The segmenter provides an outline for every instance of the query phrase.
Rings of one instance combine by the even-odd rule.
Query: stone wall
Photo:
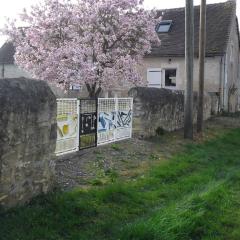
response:
[[[36,195],[47,192],[51,187],[53,182],[54,170],[53,156],[56,142],[56,100],[54,95],[47,84],[43,81],[31,80],[22,78],[16,79],[1,79],[0,82],[0,169],[0,206],[9,207],[26,202]]]
[[[156,135],[156,131],[161,131],[162,129],[166,131],[172,131],[183,128],[184,124],[184,95],[182,91],[174,91],[166,89],[150,88],[145,88],[137,87],[139,88],[134,88],[129,91],[129,96],[134,97],[133,122],[133,136],[140,137],[147,137]],[[205,95],[204,114],[204,120],[210,118],[211,114],[217,110],[218,106],[218,99],[216,95],[211,96],[208,94]],[[196,122],[197,114],[197,95],[195,92],[194,97],[194,122]]]

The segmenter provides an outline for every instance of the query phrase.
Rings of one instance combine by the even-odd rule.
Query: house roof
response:
[[[12,42],[7,42],[5,43],[4,43],[2,47],[0,49],[0,64],[14,64],[14,57],[15,51],[15,47],[14,47]]]
[[[226,51],[227,46],[229,38],[231,28],[233,21],[236,17],[236,3],[234,0],[230,0],[223,3],[211,4],[207,5],[206,34],[206,56],[222,56]],[[177,8],[175,9],[158,10],[158,17],[162,15],[162,20],[172,20],[173,22],[170,31],[167,33],[160,33],[159,37],[161,41],[161,47],[153,47],[151,53],[147,56],[160,56],[164,57],[177,56],[185,56],[185,8]],[[199,27],[200,6],[194,6],[194,39],[195,45],[194,47],[195,55],[198,55]]]
[[[206,25],[207,23],[206,32],[207,36],[206,43],[206,56],[222,56],[226,51],[233,19],[236,18],[237,24],[238,38],[239,36],[238,22],[236,16],[236,0],[228,0],[227,2],[207,5],[207,18]],[[159,33],[159,37],[161,41],[161,45],[158,47],[153,47],[151,53],[146,56],[147,57],[155,56],[168,57],[181,57],[185,55],[185,8],[177,8],[173,9],[158,10],[158,16],[161,16],[163,12],[162,20],[172,20],[172,24],[169,33]],[[0,49],[0,64],[4,63],[7,64],[14,64],[14,59],[15,49],[12,42],[6,42]],[[194,23],[194,37],[195,55],[198,55],[199,27],[200,6],[194,6],[194,14],[195,18]]]

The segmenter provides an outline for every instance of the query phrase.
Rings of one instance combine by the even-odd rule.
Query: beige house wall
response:
[[[144,80],[147,84],[147,73],[148,69],[153,68],[169,69],[174,68],[172,69],[177,69],[176,83],[176,87],[171,87],[172,89],[181,90],[185,90],[185,83],[186,79],[185,72],[185,61],[184,57],[177,57],[171,58],[161,57],[149,58],[144,58],[144,64],[142,68],[140,68],[141,73],[144,78]],[[208,92],[218,92],[220,87],[220,69],[221,57],[208,57],[205,61],[205,90]],[[197,57],[194,61],[194,90],[197,91],[198,89],[198,73],[199,69],[198,64],[198,60]],[[164,78],[164,74],[162,71],[162,79]]]
[[[32,79],[30,78],[32,78],[31,74],[30,74],[17,66],[18,65],[12,64],[3,64],[5,65],[0,65],[0,79],[6,78],[18,78],[23,77]],[[59,88],[53,84],[48,84],[51,89],[55,95],[55,96],[60,98],[62,97],[74,97],[76,96],[73,94],[68,96],[68,94],[64,93],[64,91],[60,88]],[[4,70],[4,76],[3,78],[2,74]]]
[[[31,75],[17,66],[13,64],[6,64],[2,65],[1,63],[0,68],[0,79],[3,78],[3,71],[4,73],[4,78],[17,78],[22,77],[31,78]]]

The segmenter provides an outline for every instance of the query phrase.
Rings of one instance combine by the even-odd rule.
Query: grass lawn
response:
[[[104,186],[87,189],[78,189],[68,192],[57,192],[34,199],[29,205],[11,210],[7,212],[1,212],[0,219],[0,240],[101,240],[105,239],[122,240],[185,240],[189,239],[220,240],[240,240],[240,128],[226,131],[218,137],[199,144],[188,144],[185,151],[177,154],[167,161],[161,161],[149,170],[137,178],[126,181],[119,179]]]

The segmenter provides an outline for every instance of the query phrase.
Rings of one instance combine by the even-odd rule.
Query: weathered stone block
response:
[[[27,202],[33,197],[49,190],[53,184],[54,176],[54,163],[53,163],[56,140],[56,100],[54,95],[48,85],[42,81],[21,78],[17,79],[4,79],[0,80],[0,167],[0,206],[9,207]]]
[[[129,96],[134,97],[133,122],[133,135],[137,137],[144,137],[155,136],[157,128],[161,128],[167,131],[174,131],[183,128],[184,124],[184,96],[183,91],[174,91],[166,89],[150,88],[145,88],[137,87],[139,88],[134,88],[129,91]],[[217,98],[212,99],[209,94],[205,94],[204,113],[204,118],[205,120],[211,117],[211,113],[216,113]],[[194,97],[193,107],[194,111],[194,122],[196,122],[197,116],[197,95],[195,92]]]

